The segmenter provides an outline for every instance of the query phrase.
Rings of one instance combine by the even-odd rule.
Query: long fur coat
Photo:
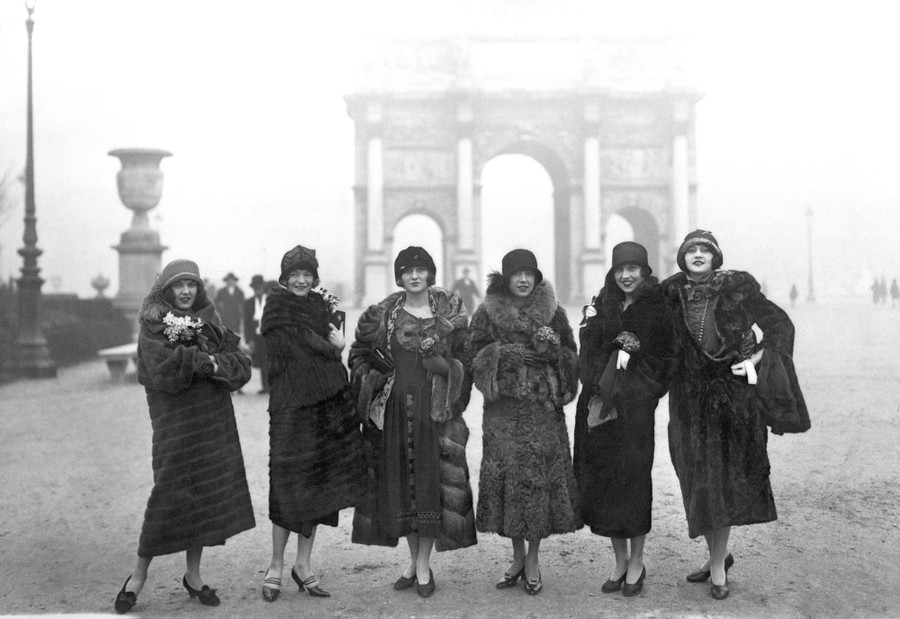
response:
[[[578,386],[578,360],[573,333],[564,310],[557,302],[551,283],[542,280],[527,299],[517,299],[507,291],[501,274],[491,273],[484,301],[473,317],[466,348],[468,365],[476,386],[484,394],[483,447],[476,526],[479,531],[534,540],[580,528],[579,499],[573,472],[570,448],[563,406],[574,399]],[[525,364],[526,353],[546,352],[549,362],[535,366]]]
[[[659,399],[666,391],[674,357],[674,337],[672,316],[656,277],[647,277],[636,287],[632,302],[624,311],[619,307],[624,298],[610,271],[603,289],[592,304],[595,314],[586,318],[580,333],[580,360],[582,387],[576,412],[574,464],[582,500],[582,514],[585,522],[596,534],[617,538],[630,538],[648,533],[651,527],[652,485],[651,473],[654,453],[654,428],[655,412]],[[589,404],[596,395],[602,400],[604,410],[616,410],[616,418],[588,429]],[[620,349],[629,349],[630,358],[625,370],[614,369]]]
[[[431,389],[431,417],[438,426],[440,457],[439,465],[441,505],[440,534],[435,543],[436,551],[452,550],[477,544],[474,522],[473,498],[465,449],[470,434],[462,414],[468,404],[471,386],[462,362],[469,316],[457,294],[438,287],[430,287],[428,293],[435,319],[436,341],[433,354],[442,356],[449,364],[448,377],[433,375]],[[351,384],[358,413],[363,424],[363,449],[367,467],[367,483],[362,498],[356,507],[353,522],[352,541],[363,544],[395,546],[398,540],[385,532],[378,518],[378,459],[385,457],[382,432],[371,419],[381,416],[392,385],[391,373],[383,374],[366,361],[366,351],[376,349],[388,351],[393,321],[405,298],[405,292],[399,291],[367,309],[360,318],[350,352]]]
[[[140,331],[138,345],[138,380],[145,388],[153,430],[153,467],[154,485],[147,505],[138,550],[139,556],[150,557],[182,551],[193,547],[223,544],[227,538],[254,527],[255,523],[230,392],[243,386],[250,379],[250,359],[238,348],[238,336],[222,327],[214,308],[201,289],[193,312],[187,313],[178,310],[165,300],[158,280],[145,300],[140,312]],[[202,320],[204,324],[197,337],[172,343],[166,335],[164,319],[169,312],[174,316]],[[219,368],[214,374],[213,356]]]
[[[770,467],[767,452],[768,423],[776,433],[804,431],[809,428],[809,417],[792,361],[794,328],[787,314],[763,295],[757,282],[750,274],[739,271],[716,271],[708,283],[708,293],[720,346],[710,354],[700,345],[688,326],[686,303],[693,289],[684,273],[667,278],[662,284],[674,315],[677,350],[677,360],[669,394],[670,417],[669,428],[670,453],[681,487],[691,537],[696,537],[714,528],[771,521],[777,518],[769,477]],[[764,351],[758,371],[760,379],[756,385],[748,384],[746,377],[732,375],[730,367],[753,353],[746,347],[754,323],[762,332],[762,340],[754,346]]]

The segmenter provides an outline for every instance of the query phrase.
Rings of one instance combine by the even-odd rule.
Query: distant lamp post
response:
[[[808,302],[816,302],[813,279],[813,261],[812,238],[813,209],[809,205],[806,212],[808,237],[808,292],[806,300]]]
[[[38,275],[40,270],[36,262],[42,251],[36,247],[37,240],[34,189],[33,131],[32,81],[32,35],[34,24],[32,17],[36,0],[26,0],[25,4],[28,14],[25,24],[28,35],[27,83],[27,129],[25,179],[25,225],[23,239],[25,246],[17,251],[23,258],[22,276],[17,280],[19,301],[18,334],[16,342],[17,364],[21,376],[28,378],[52,378],[57,376],[57,368],[50,355],[46,340],[40,328],[40,307],[42,279]]]

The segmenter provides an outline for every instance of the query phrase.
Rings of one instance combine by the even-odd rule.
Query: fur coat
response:
[[[669,394],[670,417],[669,428],[670,453],[681,487],[691,537],[696,537],[714,528],[771,521],[777,518],[769,477],[770,469],[767,453],[767,423],[775,433],[804,431],[809,428],[809,417],[792,361],[794,328],[787,314],[763,295],[757,282],[750,274],[738,271],[716,271],[704,288],[695,291],[685,274],[679,273],[665,280],[663,286],[675,320],[677,359]],[[687,325],[687,301],[693,294],[702,294],[709,299],[719,345],[712,353],[703,349]],[[746,377],[732,375],[731,365],[747,358],[760,347],[764,351],[758,370],[759,380],[756,385],[749,384]],[[762,331],[762,341],[756,343],[752,328],[754,324]]]
[[[473,499],[465,451],[469,432],[462,415],[469,401],[471,383],[464,370],[462,359],[469,316],[457,294],[438,287],[429,287],[428,294],[435,320],[436,335],[433,353],[442,357],[449,363],[448,376],[432,375],[431,417],[439,426],[441,505],[441,535],[436,539],[435,549],[439,551],[458,549],[476,544]],[[368,471],[367,486],[354,514],[352,541],[363,544],[395,546],[398,540],[386,534],[377,519],[377,459],[385,457],[381,430],[374,421],[381,417],[393,383],[392,373],[383,374],[366,362],[366,351],[376,349],[389,352],[394,321],[405,300],[405,291],[399,291],[370,307],[361,315],[349,355],[352,391],[363,426],[363,449]]]
[[[495,532],[507,537],[521,537],[531,541],[580,528],[579,503],[563,406],[574,399],[578,388],[578,360],[573,333],[564,310],[557,302],[552,286],[546,280],[539,283],[528,298],[520,299],[508,293],[501,274],[491,273],[484,301],[473,317],[466,348],[467,363],[475,384],[484,396],[483,431],[483,456],[480,477],[476,527],[482,532]],[[526,353],[547,353],[548,362],[534,366],[525,364]]]
[[[654,430],[655,412],[659,399],[666,391],[674,357],[674,339],[672,316],[656,277],[647,277],[635,289],[632,303],[623,311],[620,304],[625,298],[609,272],[603,289],[593,302],[594,315],[586,317],[580,332],[580,361],[582,388],[576,411],[574,465],[582,500],[582,514],[585,522],[596,534],[617,538],[630,538],[648,533],[651,527],[652,485],[651,475],[655,440]],[[617,417],[588,429],[589,403],[596,396],[603,400],[603,411],[615,410]],[[630,358],[624,371],[615,369],[619,349],[630,353]]]
[[[159,279],[144,301],[139,315],[140,327],[138,346],[138,380],[145,388],[153,432],[152,460],[154,484],[146,509],[138,550],[139,556],[150,557],[182,551],[193,547],[223,544],[227,538],[255,526],[255,522],[230,392],[242,387],[250,378],[250,360],[238,347],[238,336],[222,327],[214,308],[201,289],[194,310],[186,314],[164,300]],[[193,337],[172,342],[166,333],[165,317],[169,315],[202,320],[203,325]],[[218,367],[214,374],[213,357]]]
[[[260,326],[268,355],[270,438],[269,466],[270,472],[269,515],[272,522],[289,530],[305,534],[310,522],[356,504],[362,489],[364,474],[359,424],[351,398],[346,367],[342,364],[340,352],[326,340],[330,330],[330,310],[319,293],[311,291],[303,298],[281,288],[269,291]]]

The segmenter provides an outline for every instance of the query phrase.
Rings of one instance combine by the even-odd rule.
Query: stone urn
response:
[[[133,334],[136,338],[138,325],[137,316],[141,303],[161,270],[161,256],[166,247],[161,244],[158,232],[151,229],[147,213],[158,205],[162,196],[163,174],[160,168],[161,159],[172,155],[170,151],[148,148],[111,149],[108,154],[118,158],[123,166],[116,175],[118,194],[121,202],[133,212],[131,227],[120,235],[120,243],[113,248],[119,252],[119,290],[113,301],[115,306],[121,309],[131,321],[134,329]]]
[[[92,286],[97,292],[96,298],[105,298],[104,291],[108,287],[110,283],[110,279],[101,273],[100,273],[95,277],[90,282]]]

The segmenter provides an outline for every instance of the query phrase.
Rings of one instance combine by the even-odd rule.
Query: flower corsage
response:
[[[640,349],[640,342],[636,335],[630,332],[622,331],[614,340],[620,349],[630,354],[638,352]]]
[[[186,342],[193,343],[200,337],[200,330],[204,324],[200,318],[193,319],[189,316],[175,316],[172,312],[168,312],[163,318],[163,322],[166,326],[163,331],[170,343]]]
[[[329,313],[334,313],[337,309],[340,303],[340,299],[323,287],[319,286],[313,289],[313,291],[319,294],[323,299],[328,309]]]
[[[561,342],[560,337],[553,329],[548,326],[542,326],[535,334],[532,339],[535,350],[539,353],[545,353],[557,350]]]
[[[435,338],[430,337],[426,337],[421,339],[418,348],[418,352],[424,357],[431,356],[434,352],[434,348],[436,344]]]

